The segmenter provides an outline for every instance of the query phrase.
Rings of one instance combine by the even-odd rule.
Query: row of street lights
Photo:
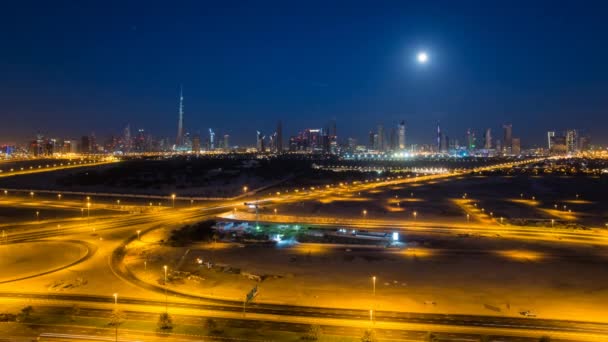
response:
[[[363,209],[362,212],[362,214],[365,220],[367,217],[368,211],[365,209]],[[415,221],[418,215],[418,212],[413,210],[412,215],[414,218]],[[276,214],[276,210],[275,208],[275,212]]]

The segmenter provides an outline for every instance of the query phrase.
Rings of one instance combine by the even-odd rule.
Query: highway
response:
[[[201,220],[237,208],[243,208],[243,202],[274,203],[285,203],[303,201],[334,195],[337,190],[327,187],[319,189],[294,190],[290,193],[269,193],[267,197],[253,196],[248,198],[224,201],[211,201],[188,207],[165,208],[143,214],[119,214],[90,218],[70,218],[2,227],[7,233],[2,243],[16,243],[49,239],[78,240],[93,233],[120,232],[123,240],[113,240],[109,265],[116,276],[128,283],[149,291],[163,294],[166,288],[153,284],[144,282],[135,277],[122,263],[121,249],[138,236],[134,232],[139,229],[143,233],[162,227],[171,227]],[[268,319],[237,319],[242,313],[242,302],[185,294],[169,289],[170,298],[169,308],[219,312],[232,315],[230,324],[246,327],[257,327],[261,324],[268,324],[270,329],[302,332],[303,324],[288,322],[292,318],[357,321],[363,323],[369,321],[369,312],[365,310],[295,306],[275,304],[252,303],[247,306],[247,314],[255,314]],[[395,311],[376,310],[373,322],[382,323],[432,325],[476,329],[481,328],[503,330],[523,330],[541,333],[550,332],[577,334],[608,335],[608,324],[558,320],[475,315],[448,315]],[[467,232],[476,229],[493,233],[501,231],[506,235],[510,234],[515,238],[528,239],[549,234],[553,240],[558,233],[571,240],[599,238],[588,231],[582,234],[568,232],[542,231],[528,227],[509,227],[508,231],[500,225],[474,225],[456,224],[447,226],[418,222],[413,226],[400,228],[433,231],[449,230],[451,234],[459,229]],[[93,294],[67,294],[12,292],[0,292],[0,297],[8,299],[49,300],[57,303],[74,302],[93,304],[111,304],[112,297]],[[341,192],[355,192],[404,183],[432,181],[441,178],[450,178],[456,174],[442,174],[408,178],[397,178],[381,180],[370,183],[358,183],[345,186],[338,186]],[[420,340],[424,332],[412,330],[382,328],[380,333],[383,338],[405,340]],[[120,302],[124,304],[158,308],[164,307],[165,301],[133,297],[121,297]],[[336,335],[356,336],[362,332],[361,328],[332,325],[323,325],[323,331]],[[376,220],[352,220],[350,226],[383,229],[395,227],[395,222],[383,222]],[[464,333],[451,336],[444,336],[446,340],[473,340],[479,336]],[[133,318],[156,319],[157,315],[143,312],[131,312]],[[86,314],[105,316],[107,309],[85,308]],[[82,207],[82,202],[63,200],[60,206],[76,208]],[[178,318],[186,322],[200,322],[201,316],[185,315]],[[294,217],[293,222],[320,224],[305,217]],[[56,202],[39,200],[38,206],[56,206]],[[333,221],[325,224],[349,225],[348,222]],[[469,172],[488,171],[493,167],[484,167]],[[604,245],[608,240],[604,235],[599,241]],[[518,341],[534,341],[520,336]],[[511,167],[511,165],[500,165],[493,168]],[[282,217],[280,222],[291,221]],[[496,336],[496,341],[503,337]],[[56,223],[62,227],[55,228]]]
[[[215,322],[224,329],[241,329],[283,331],[304,334],[310,326],[309,324],[271,321],[260,321],[248,319],[232,319],[214,318]],[[384,339],[391,339],[420,341],[427,337],[428,331],[423,331],[396,329],[376,328],[377,337]],[[366,328],[362,327],[349,327],[330,325],[319,325],[324,334],[337,336],[356,337],[361,336]],[[206,324],[208,317],[196,315],[178,315],[173,315],[175,324],[202,326]],[[481,335],[466,333],[435,333],[440,340],[451,341],[478,341]],[[158,314],[144,311],[130,311],[124,311],[129,320],[144,321],[154,323],[158,318]],[[92,336],[106,336],[114,332],[101,329],[70,328],[58,331],[62,333],[71,333],[86,334]],[[88,309],[80,309],[79,316],[84,317],[110,319],[111,309]],[[51,315],[64,315],[71,310],[71,307],[46,306],[39,309],[38,314]],[[492,341],[506,340],[511,341],[536,341],[537,339],[530,337],[519,337],[492,335]],[[129,332],[127,336],[121,334],[120,338],[141,338],[147,340],[155,336],[151,334],[144,334]],[[192,339],[208,337],[210,340],[223,334],[218,334],[214,336],[180,336],[180,338]],[[575,340],[559,339],[563,342]],[[47,333],[51,331],[45,329]]]

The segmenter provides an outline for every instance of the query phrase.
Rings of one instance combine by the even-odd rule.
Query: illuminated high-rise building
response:
[[[275,140],[274,147],[275,145],[275,152],[280,153],[284,152],[283,151],[283,144],[282,127],[282,123],[280,119],[277,123],[276,135]]]
[[[201,149],[201,141],[200,134],[199,136],[198,134],[194,136],[192,140],[192,152],[196,153],[200,153]]]
[[[265,138],[260,131],[256,131],[256,147],[258,151],[259,152],[263,152],[265,151],[264,142],[264,138]]]
[[[397,142],[397,131],[395,127],[391,127],[387,146],[389,151],[395,151],[397,148],[398,143]]]
[[[231,147],[230,149],[229,140],[230,136],[228,134],[224,134],[223,139],[223,147],[225,151],[230,151]]]
[[[484,149],[488,150],[492,148],[492,142],[491,129],[489,128],[487,128],[485,132],[485,136]]]
[[[131,152],[132,144],[130,125],[128,124],[125,128],[123,132],[122,143],[123,153],[127,153]]]
[[[554,136],[555,138],[555,131],[548,131],[547,134],[547,144],[548,150],[551,150],[552,146],[552,140]]]
[[[372,150],[376,149],[376,134],[372,131],[370,131],[368,137],[368,149]]]
[[[377,128],[377,136],[378,134],[377,141],[377,150],[382,151],[384,151],[385,148],[384,135],[383,125],[379,124]]]
[[[512,148],[511,150],[513,155],[520,155],[521,151],[521,149],[520,138],[512,138]]]
[[[402,120],[398,127],[398,147],[400,150],[404,150],[406,145],[406,131],[405,122],[403,121]]]
[[[570,130],[567,130],[565,136],[566,138],[566,142],[567,152],[572,153],[572,152],[576,152],[578,149],[578,134],[577,130],[573,129],[568,129]]]
[[[476,140],[475,131],[471,129],[467,129],[466,136],[466,142],[467,148],[468,150],[472,150],[476,149]]]
[[[437,151],[440,151],[441,149],[441,131],[440,124],[441,123],[437,122],[436,133],[436,145]]]
[[[503,149],[504,149],[506,153],[510,153],[512,148],[512,124],[508,123],[510,124],[504,124],[503,127],[503,134],[504,132],[503,141]]]
[[[215,148],[215,135],[214,131],[210,128],[209,129],[209,148],[210,150],[214,150]]]
[[[183,91],[181,85],[180,88],[179,106],[178,119],[178,125],[176,141],[176,147],[180,147],[185,144],[184,143],[183,117],[184,112],[183,109]]]

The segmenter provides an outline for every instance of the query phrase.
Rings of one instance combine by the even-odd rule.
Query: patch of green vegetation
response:
[[[207,220],[194,224],[185,226],[181,228],[172,231],[169,239],[169,243],[173,246],[178,247],[182,247],[187,245],[193,242],[209,242],[213,240],[215,232],[212,227],[217,223],[213,220]]]

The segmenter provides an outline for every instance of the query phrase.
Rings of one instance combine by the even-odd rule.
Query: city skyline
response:
[[[0,12],[0,251],[0,341],[50,341],[194,342],[198,341],[339,342],[608,342],[608,292],[601,286],[608,281],[608,134],[608,45],[608,2],[440,0],[418,2],[386,0],[304,1],[55,1],[24,0],[5,3]]]
[[[308,19],[313,7],[273,3],[261,7],[242,4],[229,8],[188,3],[179,11],[145,6],[143,16],[134,15],[140,6],[98,6],[99,13],[117,12],[110,20],[73,5],[10,4],[20,17],[6,17],[2,22],[7,51],[0,63],[3,84],[10,85],[0,94],[5,125],[0,126],[0,139],[2,143],[23,141],[37,132],[52,136],[79,136],[88,131],[104,137],[119,131],[128,124],[167,138],[175,135],[176,98],[180,83],[185,88],[186,116],[184,126],[190,133],[207,131],[210,127],[234,136],[234,144],[248,144],[255,129],[270,131],[282,119],[284,132],[293,132],[303,127],[316,127],[335,118],[344,139],[351,137],[363,141],[370,127],[406,122],[411,140],[421,144],[434,140],[432,129],[438,120],[449,135],[461,135],[469,128],[498,130],[505,121],[513,124],[525,145],[544,146],[546,131],[573,128],[586,128],[596,143],[606,144],[601,127],[607,126],[603,94],[608,72],[604,62],[607,49],[594,43],[606,37],[606,25],[598,14],[606,5],[599,3],[596,9],[572,6],[556,8],[543,1],[523,7],[484,5],[472,1],[457,5],[445,2],[442,10],[423,4],[402,4],[397,8],[384,4],[357,3],[341,16],[343,8],[336,4],[315,16],[314,26]],[[415,62],[419,50],[428,52],[428,63],[422,66]],[[57,25],[41,15],[47,12],[57,14]],[[513,28],[509,19],[517,12],[518,28]],[[580,51],[585,51],[585,63],[580,63]],[[592,128],[580,123],[594,121]],[[536,30],[542,24],[549,29]],[[562,18],[572,18],[565,25]]]

